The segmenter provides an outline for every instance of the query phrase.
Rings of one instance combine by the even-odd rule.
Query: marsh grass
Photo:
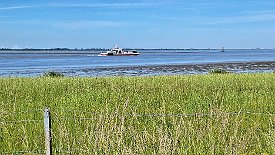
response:
[[[214,69],[209,72],[211,74],[226,74],[230,73],[230,72],[223,69]]]
[[[56,71],[47,71],[49,72],[45,72],[42,76],[43,77],[64,77],[64,74],[61,73]]]
[[[275,120],[274,115],[268,115],[275,113],[274,101],[275,87],[275,78],[273,73],[269,74],[225,74],[181,76],[135,77],[76,78],[63,77],[59,78],[42,77],[38,78],[0,78],[0,102],[1,106],[0,113],[0,152],[9,152],[14,153],[22,151],[36,152],[44,149],[43,121],[13,123],[8,121],[31,120],[43,120],[43,108],[51,107],[52,119],[53,146],[55,154],[191,154],[274,154],[275,138]],[[180,116],[171,114],[193,114],[196,113],[208,115]],[[164,114],[162,115],[146,115],[148,114]]]

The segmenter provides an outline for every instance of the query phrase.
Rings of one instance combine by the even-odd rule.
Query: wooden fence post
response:
[[[50,110],[49,108],[45,108],[44,113],[44,123],[45,137],[45,141],[46,155],[51,155],[52,153],[51,138],[51,125]]]

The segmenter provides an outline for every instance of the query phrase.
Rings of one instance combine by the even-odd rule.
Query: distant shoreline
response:
[[[110,48],[22,48],[18,49],[8,48],[0,48],[0,51],[94,51],[103,50],[107,50]],[[222,48],[125,48],[123,49],[130,50],[222,50]],[[223,50],[274,50],[275,48],[226,48]]]

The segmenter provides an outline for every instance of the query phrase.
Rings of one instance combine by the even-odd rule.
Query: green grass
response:
[[[61,77],[57,78],[46,77],[32,78],[0,78],[0,154],[10,153],[27,152],[26,154],[36,154],[44,150],[43,109],[50,106],[52,116],[53,152],[61,154],[101,154],[275,154],[275,116],[270,114],[275,114],[275,73],[267,74],[218,74],[183,76],[124,77],[78,78]],[[210,114],[202,116],[149,116],[145,114],[193,114],[198,113]],[[20,120],[41,120],[32,122],[8,122]],[[146,116],[139,116],[134,114],[143,114]],[[80,118],[90,118],[89,120]]]

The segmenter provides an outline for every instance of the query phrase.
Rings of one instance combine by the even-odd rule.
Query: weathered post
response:
[[[50,110],[51,109],[47,108],[44,111],[44,123],[45,137],[45,141],[46,155],[51,155],[52,153],[51,138],[51,125]]]

